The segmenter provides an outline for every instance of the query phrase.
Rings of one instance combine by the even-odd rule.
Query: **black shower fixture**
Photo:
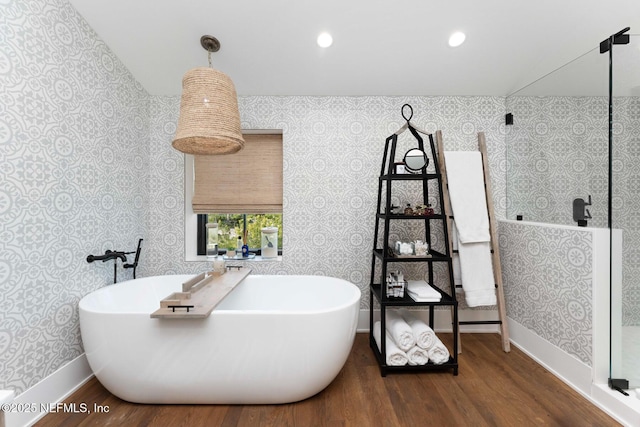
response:
[[[117,258],[121,259],[124,268],[126,269],[133,268],[133,278],[136,279],[136,270],[140,256],[142,239],[141,237],[138,242],[137,250],[135,251],[129,252],[106,250],[104,255],[88,255],[86,259],[87,262],[90,263],[97,261],[101,261],[105,262],[109,260],[114,260],[114,285],[117,281]],[[126,255],[132,254],[136,253],[135,258],[133,263],[127,263],[127,259]]]

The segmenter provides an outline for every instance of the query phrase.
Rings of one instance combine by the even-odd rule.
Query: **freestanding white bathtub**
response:
[[[194,276],[176,275],[142,278],[104,287],[84,297],[79,304],[81,335],[88,361],[98,380],[115,396],[130,402],[168,404],[272,404],[294,402],[313,396],[329,385],[341,370],[351,350],[355,335],[361,292],[354,284],[341,279],[319,276],[249,275],[222,301],[207,319],[152,319],[149,315],[159,307],[159,301],[173,292],[181,290],[181,284]]]

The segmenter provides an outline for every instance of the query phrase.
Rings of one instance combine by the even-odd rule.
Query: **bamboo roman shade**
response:
[[[194,213],[282,213],[283,159],[282,134],[244,134],[245,146],[241,151],[231,154],[214,156],[198,155],[194,156],[194,190],[192,205]]]

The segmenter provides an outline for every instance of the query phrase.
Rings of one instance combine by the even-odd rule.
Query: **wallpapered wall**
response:
[[[112,262],[86,264],[86,255],[103,253],[107,249],[134,250],[138,238],[145,238],[139,275],[165,274],[203,271],[207,264],[184,262],[183,209],[183,156],[170,147],[178,111],[178,98],[149,96],[66,0],[6,0],[0,4],[0,223],[0,387],[22,392],[82,353],[77,307],[81,297],[112,281]],[[378,176],[384,140],[402,124],[400,108],[405,101],[413,104],[415,123],[428,131],[443,130],[447,150],[475,150],[477,131],[486,132],[497,212],[502,217],[505,211],[504,98],[494,97],[240,97],[243,128],[284,130],[284,211],[284,262],[255,264],[257,273],[325,274],[344,278],[367,290]],[[131,277],[130,270],[117,269],[120,281]]]
[[[90,254],[102,254],[107,249],[128,251],[135,250],[138,238],[146,237],[145,224],[148,204],[148,95],[104,44],[66,1],[0,1],[0,388],[22,392],[82,353],[78,321],[78,302],[86,294],[113,281],[113,261],[88,264],[85,259]],[[117,272],[123,279],[131,277],[131,270]]]
[[[477,131],[485,131],[487,138],[497,212],[503,216],[505,202],[503,133],[504,99],[496,97],[240,97],[241,120],[244,129],[282,129],[284,149],[284,201],[283,248],[285,253],[282,262],[255,263],[254,272],[273,274],[321,274],[343,278],[357,284],[363,291],[362,307],[368,307],[368,289],[378,184],[385,139],[402,125],[401,107],[406,101],[414,107],[414,124],[427,131],[442,130],[446,150],[471,150],[477,148]],[[184,262],[183,205],[184,201],[183,155],[170,147],[178,114],[179,98],[152,97],[151,116],[150,183],[151,188],[149,234],[150,248],[145,255],[150,270],[159,273],[184,273],[205,271],[207,263]],[[403,144],[415,144],[413,138],[408,132],[400,136]],[[247,165],[247,177],[250,173],[251,165]]]
[[[145,238],[139,275],[202,271],[207,264],[184,262],[183,211],[183,156],[170,147],[178,111],[177,97],[150,97],[77,13],[65,0],[3,2],[0,24],[0,194],[0,288],[2,303],[0,314],[0,387],[22,392],[82,353],[77,306],[83,295],[112,282],[112,262],[87,264],[87,254],[101,254],[107,249],[134,251],[138,238]],[[498,211],[504,210],[503,97],[338,98],[334,97],[244,97],[240,99],[243,128],[283,129],[284,135],[285,177],[284,200],[286,257],[282,263],[256,263],[256,272],[322,274],[346,278],[367,289],[375,198],[384,139],[402,124],[400,108],[407,101],[414,106],[416,124],[430,131],[442,128],[448,149],[475,149],[477,131],[487,133]],[[119,280],[131,278],[131,270],[118,269]]]
[[[601,97],[510,97],[507,101],[507,111],[514,113],[514,125],[506,127],[507,172],[508,218],[513,220],[517,214],[522,214],[525,220],[555,224],[574,225],[572,203],[575,198],[587,199],[591,194],[593,205],[587,207],[594,218],[587,222],[594,227],[607,227],[608,169],[608,99]],[[623,229],[623,325],[640,325],[640,97],[614,97],[613,178],[613,227]]]

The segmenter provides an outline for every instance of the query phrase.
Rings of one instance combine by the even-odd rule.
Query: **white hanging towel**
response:
[[[481,153],[477,151],[450,151],[444,153],[445,159],[450,200],[456,223],[459,243],[489,242],[490,238],[488,212],[485,195],[483,170]]]
[[[461,280],[467,305],[471,307],[493,305],[497,304],[491,254],[489,223],[484,184],[484,177],[481,153],[476,151],[455,151],[444,153],[451,206],[455,220],[455,227],[457,238]]]
[[[461,273],[461,279],[466,302],[469,307],[497,305],[497,300],[495,290],[495,283],[493,272],[490,243],[488,242],[479,242],[477,243],[468,243],[459,245],[459,257]]]
[[[487,242],[460,244],[458,240],[455,222],[452,222],[452,231],[453,249],[459,252],[453,254],[453,262],[454,284],[463,287],[466,302],[469,307],[484,306],[489,306],[497,304],[496,293],[488,288],[495,289],[494,282],[490,243]],[[462,269],[461,259],[465,259],[465,268]],[[463,282],[463,276],[467,285],[465,286]],[[478,285],[478,289],[474,289],[474,285]]]

